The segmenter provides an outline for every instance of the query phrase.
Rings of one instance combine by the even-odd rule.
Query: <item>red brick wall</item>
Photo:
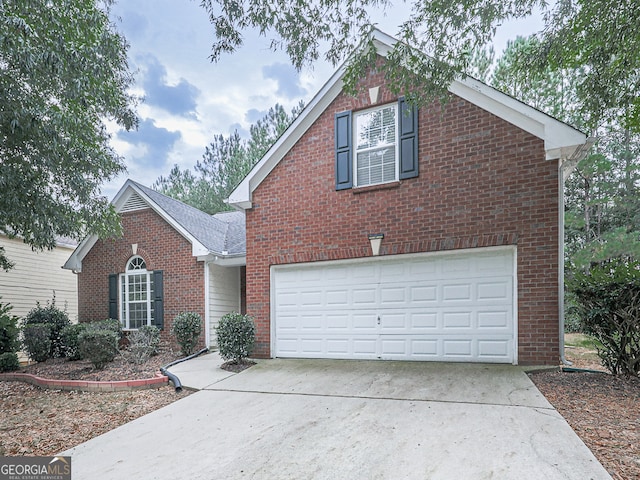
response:
[[[458,97],[453,97],[444,110],[437,104],[419,110],[419,177],[380,187],[336,191],[334,173],[334,113],[371,107],[367,93],[356,98],[340,95],[253,193],[253,208],[247,211],[247,312],[254,316],[258,329],[257,354],[270,356],[270,265],[370,256],[369,233],[385,233],[380,255],[386,255],[512,244],[517,244],[518,276],[518,355],[520,364],[557,364],[559,359],[558,338],[558,191],[557,162],[545,160],[543,141]],[[381,73],[364,80],[365,89],[384,84]],[[382,87],[378,105],[394,101],[398,98]]]
[[[192,255],[191,244],[150,208],[121,214],[124,235],[121,239],[98,240],[82,262],[82,273],[78,274],[79,321],[93,321],[108,318],[108,274],[123,273],[128,261],[133,255],[131,244],[138,244],[137,254],[146,260],[147,270],[163,270],[164,302],[164,329],[161,334],[162,338],[173,342],[173,338],[169,333],[173,320],[178,313],[192,311],[200,314],[203,320],[203,330],[201,338],[201,346],[205,343],[204,329],[205,307],[204,269],[203,262],[198,262]]]

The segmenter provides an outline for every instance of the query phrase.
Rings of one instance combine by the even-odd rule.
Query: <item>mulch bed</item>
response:
[[[234,361],[228,361],[224,363],[220,366],[221,369],[232,372],[237,373],[241,372],[247,369],[256,364],[256,362],[249,360],[245,360],[239,364]]]
[[[602,370],[603,373],[569,372],[544,372],[529,374],[536,386],[565,419],[607,470],[614,480],[630,480],[640,478],[640,378],[615,377],[605,372],[593,353],[581,348],[567,348],[567,358],[574,363],[573,367],[580,369]]]
[[[18,372],[31,374],[46,378],[73,380],[98,381],[134,380],[154,377],[161,367],[181,357],[179,353],[168,350],[164,350],[141,365],[137,365],[127,360],[126,353],[120,354],[102,370],[96,370],[88,360],[70,361],[62,358],[52,359],[23,367]]]
[[[158,389],[121,392],[93,393],[42,389],[35,386],[20,382],[0,382],[0,455],[19,456],[49,456],[54,455],[167,405],[192,393],[185,390],[178,394],[172,386],[164,386]]]

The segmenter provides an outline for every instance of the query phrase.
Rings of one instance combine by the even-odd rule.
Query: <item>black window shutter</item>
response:
[[[399,179],[405,179],[418,177],[418,110],[417,106],[409,106],[404,98],[399,98],[398,107],[399,115],[400,151],[400,160]]]
[[[118,319],[118,274],[110,274],[108,279],[109,297],[109,318],[114,319]]]
[[[351,188],[353,184],[352,143],[352,116],[350,111],[335,114],[335,166],[336,190],[341,190]]]
[[[153,325],[154,325],[161,330],[164,328],[163,294],[163,271],[159,270],[157,271],[153,271],[154,279],[154,314]]]

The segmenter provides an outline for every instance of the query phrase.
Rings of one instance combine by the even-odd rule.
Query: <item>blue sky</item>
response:
[[[246,135],[250,125],[259,119],[276,103],[282,104],[288,112],[301,100],[308,102],[333,73],[333,67],[320,61],[311,68],[297,73],[284,53],[270,51],[267,40],[251,33],[245,35],[245,46],[236,53],[227,55],[215,64],[208,59],[213,38],[213,29],[198,2],[190,0],[121,0],[113,6],[112,18],[130,44],[129,61],[136,78],[135,93],[145,99],[137,108],[140,124],[137,131],[125,132],[110,124],[113,148],[126,160],[127,172],[104,186],[102,193],[112,198],[128,177],[150,187],[160,175],[167,175],[174,164],[190,169],[201,158],[205,148],[216,134],[229,134],[237,129],[241,135]],[[497,54],[501,52],[509,38],[538,31],[542,26],[539,16],[529,20],[513,22],[499,29],[494,45]],[[399,19],[380,16],[379,27],[393,36]]]

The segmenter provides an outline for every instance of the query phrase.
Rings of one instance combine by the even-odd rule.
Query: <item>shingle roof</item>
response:
[[[136,182],[130,181],[169,216],[187,231],[211,252],[225,256],[244,255],[246,250],[245,216],[243,212],[223,212],[211,215],[177,200],[155,191]]]

